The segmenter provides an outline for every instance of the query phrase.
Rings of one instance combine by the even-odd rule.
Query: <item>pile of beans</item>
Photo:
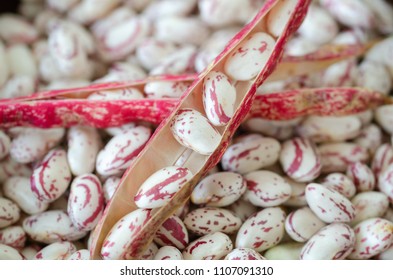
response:
[[[393,209],[390,204],[393,200],[393,149],[390,136],[393,132],[393,105],[383,105],[376,109],[346,116],[309,116],[283,121],[272,121],[261,118],[251,118],[244,122],[216,167],[196,185],[188,202],[163,224],[155,234],[154,241],[143,254],[142,259],[393,259]],[[28,95],[38,90],[81,86],[101,82],[137,80],[152,75],[193,73],[202,71],[223,49],[225,45],[262,5],[264,1],[186,0],[107,1],[81,0],[54,1],[26,0],[20,5],[20,12],[24,17],[9,14],[0,16],[0,80],[0,98],[8,98]],[[92,232],[103,215],[105,206],[111,199],[124,173],[149,140],[155,128],[152,124],[141,122],[103,129],[81,126],[46,129],[15,127],[0,132],[0,259],[88,259]],[[392,91],[393,65],[393,7],[383,0],[320,0],[310,6],[307,16],[297,33],[287,44],[286,54],[303,55],[314,51],[326,44],[358,44],[385,37],[368,51],[361,60],[353,58],[334,64],[321,72],[263,84],[257,91],[259,95],[291,89],[308,88],[363,87],[388,95]],[[203,81],[203,104],[207,118],[190,109],[181,109],[170,124],[173,136],[185,147],[202,155],[210,155],[220,143],[217,127],[225,125],[233,116],[236,90],[231,81],[250,80],[259,70],[238,66],[236,58],[228,61],[221,72],[211,71]],[[132,232],[138,231],[151,216],[155,209],[164,206],[175,192],[193,176],[189,169],[181,167],[184,160],[181,156],[175,166],[168,166],[156,172],[143,183],[134,199],[139,208],[117,222],[113,229],[125,227]],[[179,98],[189,84],[183,83],[150,82],[142,92],[134,89],[92,93],[88,98],[93,100],[153,98]],[[112,230],[104,242],[101,255],[104,259],[128,258],[122,249],[130,240],[120,231]],[[265,41],[266,47],[257,60],[262,62],[271,51],[272,39],[268,33],[254,33],[255,40]]]

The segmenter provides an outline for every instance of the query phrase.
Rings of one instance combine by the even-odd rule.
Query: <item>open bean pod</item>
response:
[[[253,20],[238,34],[230,42],[225,49],[185,92],[173,111],[160,125],[145,147],[124,175],[121,184],[106,209],[103,218],[97,226],[93,237],[91,253],[93,259],[105,258],[138,259],[152,240],[157,229],[177,208],[183,205],[190,195],[193,187],[202,176],[219,161],[236,129],[249,112],[254,98],[256,89],[273,71],[282,55],[284,45],[292,33],[297,29],[305,15],[310,0],[286,1],[271,0],[266,2]],[[152,194],[156,199],[169,198],[160,208],[137,210],[136,200],[140,200],[144,195]],[[122,237],[123,243],[119,244],[112,237],[119,237],[119,226],[128,226],[132,234],[126,238]],[[177,165],[177,161],[185,152],[188,156]],[[211,125],[213,121],[218,121],[220,126]],[[225,88],[224,93],[231,92],[236,96],[222,94]],[[172,166],[178,166],[177,170],[173,170]],[[212,115],[208,115],[206,111],[211,111]]]

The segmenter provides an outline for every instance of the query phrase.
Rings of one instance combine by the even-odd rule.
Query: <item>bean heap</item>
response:
[[[310,115],[293,119],[284,114],[281,121],[252,116],[243,123],[216,166],[197,183],[188,201],[160,225],[148,247],[141,255],[141,259],[231,259],[393,259],[393,210],[390,204],[393,199],[393,150],[391,141],[393,106],[386,104],[375,109],[339,116]],[[0,16],[0,60],[4,66],[0,69],[1,98],[12,98],[28,95],[38,90],[72,87],[104,82],[137,80],[148,76],[200,72],[224,49],[225,45],[262,5],[264,1],[183,0],[179,1],[97,1],[92,0],[44,1],[22,1],[20,12],[25,18],[9,14]],[[96,228],[121,181],[153,134],[155,126],[144,121],[103,129],[81,126],[51,128],[11,127],[0,132],[0,259],[89,259]],[[222,63],[223,67],[208,72],[201,82],[201,110],[183,105],[170,120],[168,134],[184,148],[173,165],[163,167],[149,175],[139,187],[133,201],[138,208],[118,220],[106,237],[100,253],[103,259],[133,258],[128,249],[132,235],[140,231],[160,208],[168,204],[185,183],[190,183],[194,175],[192,161],[199,157],[209,156],[220,148],[223,130],[234,118],[238,103],[239,83],[253,80],[268,60],[283,29],[279,18],[293,8],[297,1],[279,1],[267,17],[265,31],[254,32]],[[383,0],[320,0],[310,6],[306,18],[286,47],[286,55],[306,55],[328,44],[361,44],[383,36],[387,38],[372,46],[360,61],[354,57],[335,63],[321,72],[266,82],[256,92],[266,98],[287,90],[349,88],[359,91],[363,88],[388,96],[392,88],[393,67],[392,58],[393,8]],[[86,96],[91,102],[151,98],[180,98],[191,82],[179,79],[150,81],[141,89],[130,87],[96,91]],[[91,113],[98,116],[105,113],[93,108]],[[52,116],[43,114],[43,124]],[[329,110],[322,102],[320,111]],[[330,104],[342,102],[339,97]],[[155,110],[146,106],[143,110]]]

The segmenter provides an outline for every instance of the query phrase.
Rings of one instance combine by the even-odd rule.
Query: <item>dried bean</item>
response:
[[[67,258],[77,251],[76,247],[70,242],[64,241],[62,242],[56,242],[49,245],[45,247],[36,254],[34,258],[36,260],[62,260],[69,259]]]
[[[0,245],[0,260],[23,260],[25,259],[24,256],[15,249],[7,245],[1,244]]]
[[[332,173],[325,177],[321,183],[322,185],[338,192],[347,198],[351,198],[355,195],[357,190],[353,181],[352,177],[349,175],[347,176],[343,174],[339,173]]]
[[[22,227],[20,226],[11,226],[1,230],[0,231],[0,244],[11,246],[11,247],[19,249],[24,247],[25,246],[26,238],[26,234]]]
[[[155,235],[154,240],[158,245],[165,246],[173,246],[181,250],[185,248],[188,244],[189,240],[187,229],[185,225],[180,218],[176,216],[171,216],[173,217],[168,218],[157,231]]]
[[[233,250],[225,257],[225,260],[264,260],[265,258],[257,252],[255,250],[248,248],[237,248]]]
[[[299,260],[300,258],[300,253],[304,245],[303,243],[291,242],[289,243],[281,243],[267,250],[264,255],[268,260]]]
[[[170,246],[164,246],[160,248],[159,249],[154,257],[155,260],[183,260],[183,258],[182,254],[176,247]]]
[[[0,229],[2,229],[8,227],[8,226],[13,224],[19,220],[20,216],[20,210],[17,204],[16,204],[10,200],[2,197],[0,197]]]
[[[374,174],[370,168],[367,165],[360,162],[349,164],[347,170],[347,175],[353,182],[356,187],[357,192],[364,192],[373,190],[375,188],[375,184],[376,182]]]
[[[82,249],[73,253],[67,257],[67,260],[90,260],[90,252],[86,249]]]
[[[387,211],[389,206],[389,200],[385,193],[368,191],[369,192],[365,192],[359,193],[354,197],[353,197],[351,201],[354,206],[356,211],[356,216],[350,224],[355,225],[367,219],[372,218],[383,217]]]

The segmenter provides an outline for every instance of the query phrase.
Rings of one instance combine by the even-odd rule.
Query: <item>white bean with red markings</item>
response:
[[[306,186],[305,194],[307,202],[312,211],[318,216],[318,218],[327,223],[340,222],[348,222],[352,221],[355,217],[355,209],[352,203],[344,196],[338,192],[332,189],[316,183],[311,183]]]
[[[154,257],[154,260],[183,260],[183,257],[181,252],[176,247],[170,246],[164,246],[160,248],[159,249]]]
[[[0,244],[0,260],[24,260],[25,258],[20,252],[12,247],[8,246],[9,245]]]
[[[70,255],[76,252],[77,250],[74,244],[70,242],[66,241],[63,241],[59,242],[55,242],[45,247],[36,254],[34,258],[36,260],[63,260],[67,259]]]
[[[347,172],[346,172],[348,177],[353,181],[356,187],[357,192],[371,191],[375,188],[376,184],[376,180],[374,175],[372,171],[367,165],[360,162],[356,162],[349,165],[348,164]]]
[[[353,177],[347,176],[341,173],[332,173],[327,176],[321,181],[321,184],[338,192],[343,195],[347,198],[351,198],[356,194],[357,190],[353,181]]]
[[[283,205],[293,207],[297,207],[306,206],[307,202],[305,196],[305,190],[307,183],[297,182],[292,179],[288,177],[284,177],[284,179],[288,182],[291,187],[291,195],[288,200],[286,200],[283,204]]]
[[[108,178],[107,178],[104,183],[103,186],[103,192],[106,204],[107,203],[108,203],[114,194],[117,189],[119,185],[121,180],[119,177],[112,176]]]
[[[382,132],[381,128],[374,124],[370,124],[364,127],[363,127],[358,137],[354,139],[354,142],[359,145],[367,149],[370,154],[374,155],[376,151],[382,144]]]
[[[20,226],[10,226],[6,228],[1,230],[0,231],[0,244],[4,244],[12,247],[18,249],[25,247],[26,239],[26,234],[22,227]]]
[[[380,192],[371,191],[359,193],[353,197],[351,201],[354,206],[356,210],[356,217],[352,220],[351,225],[355,225],[364,220],[371,218],[383,217],[387,211],[389,207],[389,201],[388,196]]]
[[[282,204],[290,198],[292,190],[291,186],[286,182],[284,178],[273,172],[264,170],[260,170],[258,171],[254,171],[246,174],[244,177],[247,183],[247,189],[242,198],[249,201],[253,204],[257,206],[266,208],[267,207],[277,206]]]
[[[155,243],[162,246],[173,246],[181,250],[185,248],[189,241],[189,235],[186,226],[181,219],[177,215],[173,215],[164,222],[155,234],[154,239]]]
[[[6,228],[7,227],[15,223],[19,220],[20,216],[20,209],[17,204],[10,200],[6,198],[2,197],[0,197],[0,229]]]
[[[233,249],[233,245],[231,239],[225,234],[220,232],[216,232],[201,237],[188,244],[188,246],[184,249],[182,253],[185,260],[216,260],[220,259],[225,256]]]
[[[260,254],[254,250],[249,248],[234,248],[230,253],[226,255],[225,260],[265,260],[265,258]]]
[[[227,171],[231,171],[236,172],[242,174],[246,173],[270,166],[277,162],[279,155],[281,147],[280,143],[276,139],[265,137],[262,138],[258,137],[258,139],[249,140],[244,140],[237,143],[229,146],[222,157],[221,162],[223,169]]]
[[[285,219],[285,212],[281,209],[277,207],[269,207],[271,208],[266,208],[252,215],[243,223],[236,236],[236,248],[240,248],[244,247],[253,249],[258,252],[261,252],[274,246],[278,244],[282,240],[285,231],[284,227]]]
[[[67,260],[90,260],[90,254],[89,250],[85,249],[81,249],[73,253],[67,257]]]
[[[34,194],[31,189],[30,178],[26,177],[13,176],[6,180],[3,186],[4,195],[10,199],[17,203],[21,210],[30,215],[40,213],[45,211],[49,206],[49,202],[39,200]]]
[[[227,206],[235,202],[243,195],[246,190],[246,182],[242,175],[232,172],[217,172],[219,173],[214,173],[206,177],[199,182],[193,190],[190,198],[193,203],[198,205],[201,204],[208,206],[217,207],[222,207]]]
[[[189,231],[198,235],[204,235],[216,232],[222,232],[228,234],[235,234],[242,224],[242,220],[229,210],[219,208],[209,207],[204,207],[202,208],[198,208],[190,212],[186,215],[184,219],[184,223],[186,227]]]

